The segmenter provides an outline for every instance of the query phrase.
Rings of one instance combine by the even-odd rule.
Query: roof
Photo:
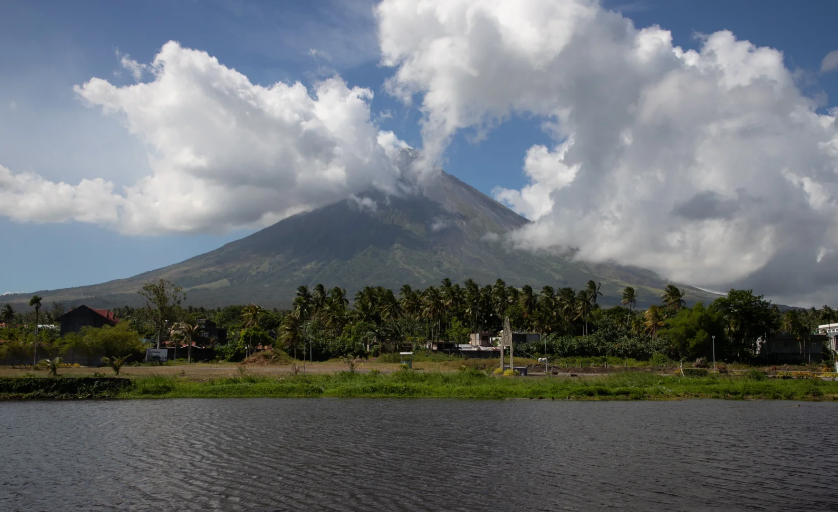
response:
[[[63,315],[62,315],[55,320],[59,320],[65,316],[79,309],[84,308],[88,309],[99,315],[103,317],[107,320],[114,323],[117,323],[121,320],[114,316],[113,312],[108,310],[91,308],[85,305],[81,305],[76,308],[72,309]]]

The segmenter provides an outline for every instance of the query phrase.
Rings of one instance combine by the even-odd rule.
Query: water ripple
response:
[[[720,510],[835,509],[838,496],[829,462],[838,445],[831,433],[838,404],[822,403],[692,401],[674,402],[598,402],[314,399],[310,400],[242,399],[236,400],[192,400],[0,403],[0,510],[254,510],[258,511],[311,510],[333,511],[388,510],[420,511],[633,509],[656,510]]]

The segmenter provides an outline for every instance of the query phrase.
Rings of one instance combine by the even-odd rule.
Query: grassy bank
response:
[[[463,398],[496,399],[522,398],[541,399],[667,399],[690,398],[827,400],[838,400],[838,382],[829,382],[816,379],[755,379],[747,377],[686,377],[664,376],[627,372],[592,378],[522,377],[496,377],[477,371],[470,370],[454,373],[395,372],[391,374],[369,374],[347,373],[286,376],[278,378],[247,375],[203,381],[195,381],[169,376],[154,376],[131,379],[130,383],[94,389],[92,379],[0,379],[0,398],[11,399],[42,398],[198,398],[271,397],[322,397]],[[28,389],[11,381],[65,381],[61,386],[63,393],[36,393],[30,388],[37,383],[27,382]],[[87,392],[72,393],[72,380],[87,386]]]

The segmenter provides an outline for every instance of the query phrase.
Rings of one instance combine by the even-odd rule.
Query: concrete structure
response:
[[[817,334],[802,336],[786,333],[776,333],[764,339],[758,339],[759,355],[769,363],[798,363],[823,362],[823,346],[828,340],[827,335]]]
[[[98,328],[106,326],[115,326],[120,320],[115,317],[112,311],[91,308],[84,305],[81,305],[73,309],[56,319],[60,322],[61,328],[60,335],[64,336],[69,333],[78,332],[84,327],[94,327]]]
[[[818,325],[818,330],[819,334],[827,335],[828,339],[827,344],[829,349],[834,353],[838,353],[838,323],[832,323],[828,324]]]
[[[476,347],[488,347],[495,346],[491,339],[493,338],[492,333],[488,332],[481,332],[479,333],[470,333],[470,339],[469,344]]]

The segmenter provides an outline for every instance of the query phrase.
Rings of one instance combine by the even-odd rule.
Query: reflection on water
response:
[[[648,510],[769,509],[828,509],[838,506],[834,459],[838,451],[835,433],[838,404],[822,403],[692,401],[672,402],[591,402],[321,399],[239,399],[0,403],[0,510],[517,510],[643,509]]]

